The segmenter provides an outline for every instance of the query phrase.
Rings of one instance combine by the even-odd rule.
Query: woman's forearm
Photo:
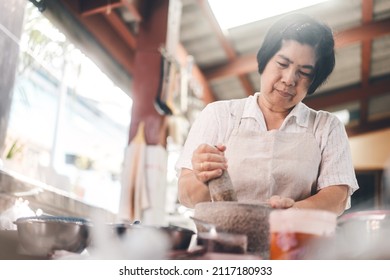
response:
[[[308,198],[294,203],[293,208],[321,209],[330,211],[340,215],[344,212],[346,204],[348,197],[348,186],[344,185],[339,185],[335,186],[330,186],[325,188],[321,190],[316,194]]]

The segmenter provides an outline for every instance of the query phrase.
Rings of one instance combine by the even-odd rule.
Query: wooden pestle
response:
[[[221,176],[213,179],[208,182],[208,185],[210,193],[211,199],[213,202],[216,201],[237,201],[236,193],[235,192],[230,176],[227,171],[228,170],[224,170]]]

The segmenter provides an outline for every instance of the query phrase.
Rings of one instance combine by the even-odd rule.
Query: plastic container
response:
[[[328,211],[309,209],[289,209],[285,210],[275,210],[270,213],[269,221],[270,223],[270,259],[308,259],[311,253],[310,250],[314,248],[319,248],[320,243],[330,237],[334,236],[337,223],[337,214]]]

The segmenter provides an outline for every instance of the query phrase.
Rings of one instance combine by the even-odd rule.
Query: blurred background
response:
[[[183,224],[192,211],[180,205],[177,200],[177,178],[174,166],[189,129],[196,116],[208,103],[218,100],[247,97],[259,90],[260,80],[257,72],[256,53],[269,26],[281,16],[292,11],[307,13],[328,23],[334,30],[336,41],[336,67],[328,82],[304,102],[314,109],[331,111],[344,122],[349,137],[353,159],[360,188],[353,196],[351,210],[385,208],[388,204],[386,193],[386,176],[390,159],[390,1],[384,0],[273,1],[274,6],[262,5],[263,1],[181,0],[49,0],[16,0],[0,2],[0,64],[2,76],[0,80],[0,148],[1,161],[0,194],[0,211],[6,209],[21,197],[32,202],[31,207],[42,208],[44,212],[89,215],[89,210],[75,210],[73,201],[103,210],[117,217],[161,224],[171,223]],[[52,198],[37,195],[46,191],[70,199],[54,204]],[[38,189],[37,193],[19,193]]]

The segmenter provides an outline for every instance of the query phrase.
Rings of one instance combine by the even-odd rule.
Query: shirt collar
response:
[[[257,103],[257,100],[260,93],[258,92],[257,92],[253,95],[249,96],[245,105],[243,113],[242,118],[253,118],[260,123],[264,122],[264,118],[262,113]]]
[[[257,92],[253,95],[248,97],[242,116],[243,118],[248,117],[256,119],[260,123],[264,122],[264,117],[259,108],[257,103],[257,99],[260,93]],[[304,127],[308,127],[309,121],[309,109],[306,105],[301,102],[299,102],[292,110],[286,118],[284,122],[285,124],[290,118],[294,118],[298,125]]]
[[[297,124],[303,127],[308,127],[309,121],[309,109],[306,105],[301,102],[299,102],[292,110],[286,118],[285,122],[287,122],[289,119],[294,117]]]

